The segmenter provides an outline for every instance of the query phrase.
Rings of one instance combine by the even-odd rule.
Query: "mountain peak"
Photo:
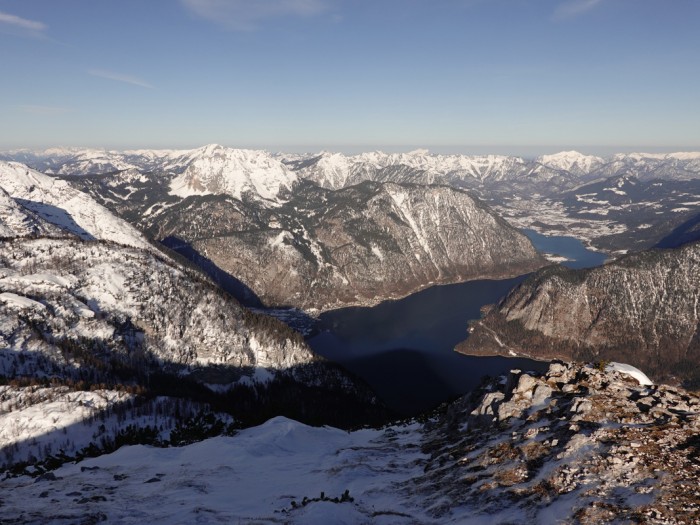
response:
[[[575,172],[576,174],[587,173],[593,170],[595,167],[604,163],[604,159],[596,156],[586,155],[574,150],[570,150],[548,155],[542,155],[535,160],[544,166],[560,170]]]
[[[219,153],[227,149],[223,146],[218,144],[212,143],[197,149],[196,151],[202,154],[207,156],[212,155]]]
[[[265,150],[232,149],[215,144],[211,144],[194,151],[188,160],[181,174],[172,181],[170,194],[184,198],[192,195],[227,194],[240,199],[244,193],[251,193],[256,197],[275,202],[283,188],[289,189],[298,178],[279,160]]]

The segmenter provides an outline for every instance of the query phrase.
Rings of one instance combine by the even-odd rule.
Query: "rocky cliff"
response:
[[[469,338],[456,349],[460,352],[474,354],[526,355],[541,358],[563,357],[569,359],[607,359],[622,360],[643,368],[653,376],[698,381],[700,377],[700,243],[693,243],[674,250],[655,250],[628,256],[598,268],[586,270],[570,270],[560,267],[552,267],[541,270],[525,281],[496,306],[490,309],[483,319],[473,324]]]

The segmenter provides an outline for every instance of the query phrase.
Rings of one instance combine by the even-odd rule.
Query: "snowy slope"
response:
[[[2,481],[2,490],[14,495],[4,501],[3,515],[10,517],[23,506],[38,518],[44,513],[43,503],[53,500],[62,502],[61,510],[54,515],[54,523],[65,523],[101,512],[107,521],[115,523],[144,522],[154,524],[215,523],[257,523],[352,524],[365,523],[373,514],[377,518],[373,523],[411,523],[397,512],[407,510],[398,483],[419,474],[424,456],[418,448],[420,437],[416,425],[383,431],[367,430],[350,433],[331,428],[312,428],[284,418],[275,418],[261,426],[245,430],[234,437],[220,437],[180,448],[160,449],[142,446],[125,447],[115,453],[64,467],[55,472],[63,488],[48,482],[38,482],[34,487],[39,492],[28,501],[23,501],[32,490],[23,479]],[[316,501],[302,506],[303,498],[341,498],[346,489],[353,501],[338,502]],[[35,497],[48,488],[51,496],[45,499]],[[85,497],[85,503],[76,505],[75,501]],[[299,508],[293,511],[293,500]]]
[[[24,476],[0,481],[4,518],[10,521],[62,524],[86,522],[173,524],[205,523],[368,524],[390,525],[497,524],[528,525],[538,523],[616,524],[639,521],[653,525],[695,523],[700,507],[695,488],[700,480],[695,457],[700,401],[696,395],[661,385],[649,389],[615,371],[601,371],[591,366],[553,363],[545,375],[537,376],[515,370],[505,377],[490,382],[474,395],[461,398],[423,425],[417,423],[347,432],[328,427],[313,428],[279,416],[231,437],[218,437],[183,447],[166,449],[130,445],[108,455],[66,466],[39,478]]]
[[[65,235],[61,229],[43,220],[37,215],[28,209],[20,205],[4,190],[0,186],[0,237],[52,236]]]
[[[148,252],[106,243],[82,243],[78,241],[38,239],[7,241],[0,245],[0,257],[5,263],[0,273],[0,373],[11,377],[17,375],[53,375],[59,369],[62,376],[79,378],[80,359],[65,352],[66,348],[90,346],[92,356],[133,360],[137,350],[144,360],[149,355],[172,366],[195,367],[213,364],[240,367],[284,368],[314,360],[314,354],[291,332],[280,334],[256,326],[255,320],[238,303],[198,277],[168,261]]]
[[[116,217],[108,210],[83,193],[71,187],[67,182],[45,175],[16,162],[0,162],[0,187],[21,205],[30,210],[43,219],[67,232],[74,234],[85,240],[96,239],[106,240],[143,249],[150,249],[150,245],[140,232],[123,220]]]

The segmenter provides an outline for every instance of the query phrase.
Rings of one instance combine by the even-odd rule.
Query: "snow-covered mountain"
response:
[[[20,163],[0,161],[0,187],[14,200],[24,208],[56,227],[85,240],[96,239],[106,240],[143,249],[150,249],[150,245],[141,233],[128,223],[119,218],[84,193],[75,189],[65,181],[42,174]]]
[[[230,195],[240,199],[246,193],[253,198],[274,202],[291,189],[298,178],[282,162],[266,151],[227,148],[216,144],[212,144],[192,150],[138,150],[114,151],[91,149],[50,149],[39,152],[33,152],[22,150],[0,154],[0,159],[18,160],[44,173],[64,176],[113,175],[119,179],[122,172],[135,172],[154,174],[160,178],[165,178],[171,194],[183,198],[192,195],[223,194]]]
[[[700,398],[683,390],[639,383],[645,374],[617,363],[603,370],[596,367],[553,363],[544,376],[514,371],[453,404],[425,424],[413,423],[350,432],[306,426],[285,418],[277,418],[229,437],[218,437],[187,446],[165,449],[148,446],[126,446],[114,453],[72,464],[44,474],[0,480],[4,519],[13,522],[62,523],[107,522],[189,523],[201,521],[226,523],[355,524],[374,523],[396,525],[578,523],[587,525],[632,522],[679,525],[695,522],[700,509],[695,489],[700,481],[697,466],[697,438]]]
[[[233,199],[208,197],[192,198],[148,216],[141,223],[157,239],[168,239],[169,245],[185,253],[192,250],[241,282],[269,306],[291,305],[299,308],[323,310],[351,305],[375,304],[389,298],[401,297],[433,284],[524,273],[544,264],[526,237],[510,227],[487,208],[462,191],[445,186],[426,186],[368,182],[335,191],[321,188],[307,181],[300,185],[288,201],[274,208],[263,208]]]
[[[224,194],[240,199],[247,193],[271,202],[279,200],[284,192],[289,192],[297,179],[296,175],[267,152],[256,150],[244,150],[227,148],[217,145],[209,145],[184,156],[177,160],[177,164],[186,167],[171,183],[170,193],[183,198],[194,195]]]
[[[626,174],[633,175],[639,178],[648,180],[655,179],[687,180],[700,177],[700,152],[677,152],[679,153],[659,154],[637,153],[614,155],[600,170],[601,175],[610,176]]]
[[[256,202],[262,207],[274,207],[288,200],[303,179],[329,189],[343,189],[365,181],[446,185],[470,191],[516,227],[532,229],[544,234],[560,234],[565,231],[597,249],[618,254],[653,246],[699,213],[700,191],[700,153],[643,154],[621,154],[604,158],[571,151],[560,152],[532,159],[494,155],[434,155],[425,150],[393,154],[370,152],[350,156],[328,152],[304,155],[270,154],[264,151],[240,150],[210,145],[192,150],[138,150],[121,152],[93,150],[49,150],[35,153],[24,151],[9,152],[5,157],[23,160],[42,170],[78,177],[72,181],[134,224],[139,224],[143,216],[152,215],[191,196],[219,195]],[[578,192],[583,201],[570,200],[567,196],[576,189],[615,177],[633,177],[647,184],[667,183],[666,191],[636,194],[623,204],[614,204],[591,206],[585,193]],[[682,204],[667,207],[671,200]]]
[[[584,176],[594,172],[605,164],[605,160],[601,157],[585,155],[575,151],[566,151],[553,154],[540,156],[535,161],[546,167],[569,172],[576,176]]]
[[[300,177],[314,182],[325,188],[338,189],[359,183],[366,180],[431,184],[450,184],[459,187],[468,186],[471,181],[480,182],[488,179],[501,180],[507,177],[524,175],[528,165],[522,158],[495,155],[481,156],[449,155],[432,155],[426,150],[417,150],[409,153],[388,154],[381,152],[370,152],[352,156],[324,152],[317,156],[287,161],[290,167],[296,171]]]
[[[564,173],[574,183],[627,173],[644,178],[697,178],[700,174],[700,152],[683,152],[664,154],[631,153],[604,158],[568,150],[531,159],[513,156],[493,155],[432,154],[428,150],[420,149],[405,153],[368,152],[350,156],[332,152],[303,155],[271,154],[261,150],[241,150],[212,144],[192,150],[136,150],[118,151],[71,148],[53,148],[41,151],[19,150],[0,153],[0,159],[23,162],[42,172],[63,175],[105,174],[128,169],[137,169],[143,172],[170,172],[181,175],[192,163],[191,182],[180,180],[176,189],[198,191],[198,184],[213,184],[211,192],[216,194],[222,187],[235,196],[242,186],[251,185],[267,199],[281,186],[288,188],[294,181],[294,175],[280,165],[280,160],[301,178],[309,179],[326,188],[337,189],[368,180],[388,180],[394,182],[472,184],[476,182],[483,184],[505,180],[536,183],[540,177],[553,177],[551,172]],[[261,189],[262,179],[272,177],[271,184]]]

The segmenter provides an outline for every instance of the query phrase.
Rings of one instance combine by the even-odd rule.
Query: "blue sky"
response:
[[[150,147],[193,147],[209,143],[292,151],[384,149],[390,151],[422,147],[441,152],[538,154],[568,148],[599,154],[633,150],[659,151],[700,149],[700,1],[694,0],[59,0],[0,0],[0,148],[74,146],[117,148]]]

